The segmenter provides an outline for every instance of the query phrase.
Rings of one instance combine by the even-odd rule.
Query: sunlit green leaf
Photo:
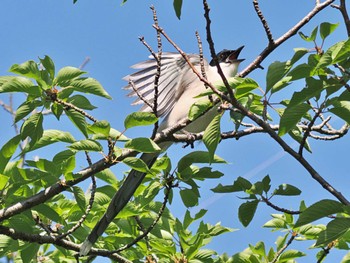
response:
[[[295,225],[295,227],[299,227],[306,224],[310,223],[318,219],[337,213],[343,212],[344,210],[344,205],[338,201],[325,199],[315,203],[302,212],[298,220]]]
[[[85,212],[86,208],[86,200],[85,195],[83,191],[80,187],[74,186],[72,187],[74,195],[74,196],[78,205],[82,212]]]
[[[320,29],[320,35],[322,39],[323,40],[331,34],[339,25],[339,23],[335,24],[332,24],[327,22],[323,22],[322,24],[321,22]]]
[[[81,95],[76,95],[69,97],[67,100],[67,102],[72,104],[79,108],[87,110],[92,110],[96,108],[97,107],[93,106],[87,98]]]
[[[210,108],[212,107],[212,102],[208,99],[200,99],[202,100],[198,100],[192,105],[188,114],[188,118],[192,121],[196,119],[200,116]]]
[[[70,81],[69,86],[74,88],[77,92],[78,91],[85,93],[92,94],[103,97],[109,99],[111,99],[110,95],[107,92],[98,81],[92,78],[77,78],[79,79],[74,79]]]
[[[68,117],[77,128],[83,133],[86,138],[88,137],[87,127],[87,123],[85,119],[85,116],[78,112],[72,109],[68,110],[65,110],[65,112]]]
[[[14,122],[16,123],[20,120],[24,118],[29,114],[35,109],[39,106],[41,106],[43,105],[41,101],[37,100],[28,100],[30,101],[26,101],[23,103],[17,108],[15,117]]]
[[[327,224],[326,230],[320,233],[320,234],[315,245],[316,246],[325,246],[344,235],[346,233],[350,230],[350,218],[336,218]]]
[[[301,194],[301,190],[294,186],[289,184],[280,184],[278,188],[274,190],[274,195],[292,196],[296,196]]]
[[[209,163],[211,163],[214,157],[215,152],[218,145],[221,139],[221,134],[220,123],[222,115],[218,113],[213,119],[207,127],[204,132],[203,137],[203,141],[205,145],[208,150],[209,156]]]
[[[111,127],[109,122],[105,120],[101,120],[101,121],[94,122],[92,125],[88,125],[87,127],[89,131],[94,133],[95,134],[101,134],[105,136],[106,137],[108,137],[110,133]]]
[[[277,83],[285,76],[290,69],[291,67],[290,61],[285,62],[275,61],[268,67],[268,69],[266,77],[266,93],[270,91],[274,86]]]
[[[179,160],[178,165],[178,172],[181,172],[188,167],[194,163],[209,163],[210,159],[210,157],[208,152],[200,151],[194,151],[196,152],[192,152],[184,156]],[[212,161],[212,163],[225,163],[227,162],[223,159],[215,155]]]
[[[82,151],[98,151],[98,152],[103,150],[103,149],[102,145],[98,142],[91,139],[85,139],[87,140],[82,140],[72,143],[69,147],[70,149]]]
[[[133,157],[128,157],[124,159],[123,158],[123,163],[124,163],[133,169],[142,172],[149,173],[150,171],[147,165],[144,161],[139,158]]]
[[[9,161],[15,152],[21,140],[21,136],[20,135],[16,135],[8,141],[3,145],[0,151],[0,173],[3,173],[6,166]]]
[[[42,125],[43,121],[43,117],[42,113],[36,113],[32,115],[22,124],[21,129],[21,136],[22,140],[27,139],[25,138],[30,137],[32,142],[36,142],[42,137],[43,133],[43,127]]]
[[[80,76],[81,75],[86,73],[78,68],[69,66],[65,67],[64,67],[59,70],[55,79],[54,80],[54,85],[63,86],[61,87],[66,87],[66,85],[69,85],[72,80]]]
[[[161,148],[152,140],[148,138],[137,138],[130,140],[124,144],[125,148],[127,148],[135,150],[139,152],[150,153],[160,152],[161,150]]]
[[[146,112],[135,112],[130,114],[125,118],[124,123],[125,128],[128,129],[132,127],[139,126],[144,126],[151,125],[157,122],[158,118],[152,113]]]

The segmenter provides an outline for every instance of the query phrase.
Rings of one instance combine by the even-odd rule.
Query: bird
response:
[[[206,87],[194,72],[181,54],[173,52],[162,52],[161,57],[160,77],[158,82],[157,117],[163,118],[158,128],[157,133],[175,125],[188,116],[189,109],[198,99],[196,96],[207,91]],[[111,222],[126,205],[132,197],[134,193],[145,177],[146,173],[134,170],[131,170],[120,188],[113,197],[105,213],[82,244],[80,248],[80,256],[87,255],[93,245],[106,229]],[[130,90],[129,97],[137,97],[131,105],[137,105],[144,104],[139,111],[148,112],[153,112],[152,106],[154,102],[154,81],[158,68],[157,60],[151,55],[149,60],[130,66],[138,71],[124,77],[129,83],[124,89]],[[213,59],[209,62],[203,58],[203,63],[207,79],[210,83],[214,83],[222,79],[218,72],[216,63],[219,63],[222,70],[226,78],[233,77],[237,74],[238,68],[240,64],[244,59],[237,58],[244,47],[242,46],[235,50],[229,50],[225,49],[217,54],[217,60]],[[218,112],[214,110],[210,110],[185,127],[181,132],[190,133],[203,132]],[[143,153],[140,158],[150,167],[153,165],[160,153]],[[199,54],[187,54],[188,58],[192,65],[201,73],[201,60]],[[168,141],[157,144],[164,151],[173,143]]]

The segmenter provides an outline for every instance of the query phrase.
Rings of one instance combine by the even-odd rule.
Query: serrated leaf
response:
[[[196,152],[192,152],[184,156],[179,160],[178,165],[178,172],[180,172],[180,173],[194,163],[209,163],[210,157],[208,152],[200,151],[194,151]],[[223,159],[215,155],[212,161],[212,163],[225,163],[227,162]]]
[[[109,132],[108,136],[104,135],[101,133],[94,134],[92,137],[92,139],[97,140],[105,140],[109,138],[111,138],[113,140],[122,141],[126,141],[130,140],[129,138],[124,135],[119,131],[113,128],[110,128],[110,132]]]
[[[334,107],[328,110],[339,117],[345,121],[349,124],[350,124],[350,101],[338,101],[334,100],[333,103],[332,103]]]
[[[109,99],[111,99],[111,97],[103,87],[98,81],[92,78],[81,78],[77,79],[73,79],[69,84],[69,86],[74,88],[77,92],[78,91],[85,93],[92,94],[103,97]]]
[[[39,69],[37,64],[35,61],[29,60],[31,61],[27,61],[21,64],[16,64],[12,65],[9,71],[16,74],[24,76],[28,78],[32,78],[36,80],[39,80],[41,77]]]
[[[150,173],[150,171],[147,165],[144,161],[139,158],[133,157],[128,157],[124,159],[121,161],[133,169],[138,171],[146,173]]]
[[[108,121],[104,120],[100,121],[97,121],[92,124],[87,126],[89,131],[94,133],[95,134],[101,134],[105,136],[107,138],[109,135],[111,130],[110,123]]]
[[[194,191],[191,189],[184,189],[180,190],[180,195],[182,200],[184,204],[187,208],[189,207],[193,207],[197,205],[198,203],[198,196],[195,191]]]
[[[51,81],[51,83],[54,78],[55,72],[55,67],[54,63],[50,57],[46,55],[45,56],[43,59],[39,58],[42,65],[46,70],[49,74]]]
[[[103,149],[102,145],[98,142],[91,139],[85,139],[87,140],[82,140],[75,142],[70,145],[69,146],[70,149],[81,151],[95,151],[99,152],[103,150]]]
[[[152,140],[148,138],[144,138],[140,137],[142,138],[137,138],[130,140],[125,143],[124,147],[127,148],[135,150],[139,152],[148,153],[153,153],[160,152],[161,150],[161,148]]]
[[[21,136],[20,135],[16,135],[8,141],[3,145],[0,151],[0,174],[3,173],[6,166],[9,161],[15,152],[21,140]]]
[[[65,67],[64,67],[59,70],[55,79],[54,80],[54,85],[58,85],[59,86],[64,87],[67,85],[69,85],[72,80],[86,73],[78,68],[69,66]]]
[[[306,254],[300,251],[292,249],[291,249],[283,252],[280,256],[278,260],[278,262],[288,262],[289,260],[293,260],[300,257],[306,256]]]
[[[281,117],[279,127],[278,136],[282,136],[287,133],[296,126],[296,125],[307,112],[310,108],[311,108],[309,104],[303,103],[291,107],[287,107]]]
[[[32,143],[36,142],[42,137],[43,133],[43,127],[42,125],[43,121],[43,117],[42,113],[36,113],[32,115],[22,124],[20,132],[22,140],[27,139],[25,138],[30,137]]]
[[[207,127],[204,132],[203,137],[203,141],[205,145],[208,150],[209,156],[209,163],[211,164],[217,147],[221,139],[221,134],[220,123],[222,115],[218,113],[213,119]]]
[[[257,200],[253,200],[255,201],[248,201],[240,205],[238,212],[238,215],[239,219],[243,226],[247,227],[252,220],[255,214],[259,201]]]
[[[188,114],[188,118],[192,121],[196,119],[204,113],[210,108],[212,107],[212,102],[208,99],[200,99],[202,100],[197,100],[190,108],[190,110]]]
[[[79,108],[87,110],[92,110],[96,108],[95,106],[91,104],[89,100],[85,97],[81,95],[76,95],[69,97],[67,100],[67,102],[72,104]]]
[[[63,131],[59,130],[45,130],[39,140],[34,144],[28,145],[24,148],[24,152],[27,152],[35,150],[46,146],[57,142],[73,143],[75,140],[73,136],[68,132]]]
[[[78,205],[82,212],[85,212],[86,208],[86,200],[85,195],[83,191],[80,187],[74,186],[72,187],[74,195],[74,196]]]
[[[119,181],[118,180],[114,173],[109,169],[104,169],[104,170],[96,174],[95,176],[100,179],[110,184],[115,184]]]
[[[274,86],[277,83],[285,76],[290,69],[291,67],[291,65],[289,61],[284,62],[276,61],[269,65],[266,77],[266,93],[268,93]]]
[[[299,227],[306,224],[310,223],[314,221],[333,214],[343,212],[344,210],[344,205],[341,203],[337,201],[326,199],[325,199],[315,203],[302,212],[299,217],[295,225],[295,227]]]
[[[24,77],[9,77],[5,76],[0,78],[0,82],[2,82],[2,85],[0,85],[0,93],[17,92],[24,92],[34,96],[35,97],[41,96],[41,89],[37,86],[34,85],[32,81]]]
[[[181,17],[182,2],[184,1],[181,0],[174,0],[173,2],[173,6],[177,17],[179,20]]]
[[[276,189],[275,190],[273,194],[275,195],[290,196],[296,196],[301,194],[301,190],[296,187],[292,185],[286,184],[282,184]]]
[[[49,219],[53,221],[53,222],[62,223],[63,219],[61,217],[53,208],[46,204],[41,204],[32,209],[38,212],[44,216],[44,217]]]
[[[39,244],[33,243],[29,243],[25,248],[21,249],[20,254],[22,261],[22,263],[26,263],[35,262],[37,261],[37,254],[39,250],[40,246]]]
[[[339,23],[335,24],[332,24],[327,22],[323,22],[322,24],[321,22],[320,29],[320,35],[322,39],[323,40],[331,34],[339,25]]]
[[[320,234],[315,245],[316,246],[325,246],[332,242],[333,241],[339,238],[349,231],[350,227],[350,218],[336,218],[327,224],[326,230],[320,233]]]
[[[125,118],[124,123],[125,128],[128,129],[137,126],[144,126],[151,125],[157,122],[158,118],[152,113],[146,112],[134,112],[130,114]]]
[[[72,122],[83,134],[87,139],[88,136],[87,127],[87,123],[85,119],[85,116],[78,112],[72,109],[68,110],[64,110],[65,112],[68,117]]]
[[[15,117],[14,122],[16,123],[20,120],[24,118],[28,115],[35,109],[39,106],[41,106],[43,105],[41,101],[37,100],[28,100],[30,101],[26,101],[23,103],[17,108]]]

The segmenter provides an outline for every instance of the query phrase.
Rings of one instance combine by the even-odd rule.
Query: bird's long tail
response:
[[[140,172],[135,170],[131,170],[121,187],[118,190],[112,199],[105,213],[98,223],[95,226],[82,245],[80,249],[80,255],[82,256],[87,255],[93,245],[97,240],[101,236],[108,226],[118,214],[126,205],[129,201],[138,187],[142,182],[146,175],[146,173]],[[160,153],[143,153],[140,158],[150,167],[153,165]],[[162,145],[163,150],[170,145]]]

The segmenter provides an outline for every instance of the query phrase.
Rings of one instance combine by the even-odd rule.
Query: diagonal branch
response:
[[[244,77],[257,68],[259,68],[262,61],[273,51],[280,45],[294,35],[305,25],[316,15],[325,8],[331,5],[335,0],[326,0],[326,1],[320,4],[318,4],[302,19],[294,26],[279,38],[275,40],[273,44],[268,45],[256,58],[255,60],[242,71],[239,74],[239,76]]]
[[[259,5],[258,0],[253,0],[253,5],[256,12],[263,26],[267,37],[269,42],[269,45],[273,45],[274,44],[274,40],[271,31],[265,18],[264,15],[263,15]]]

